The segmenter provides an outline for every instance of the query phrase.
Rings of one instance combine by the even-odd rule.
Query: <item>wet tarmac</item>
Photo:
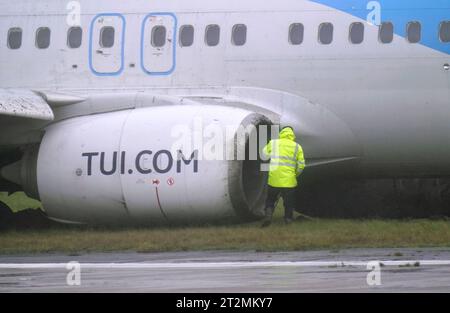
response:
[[[188,252],[166,253],[108,253],[73,255],[51,254],[15,256],[0,256],[0,292],[177,292],[188,293],[211,292],[215,293],[234,292],[428,292],[450,292],[450,249],[422,249],[358,249],[334,251],[286,252],[270,253],[250,252]]]

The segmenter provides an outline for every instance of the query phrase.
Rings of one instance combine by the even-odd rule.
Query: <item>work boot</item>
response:
[[[261,226],[263,228],[270,226],[272,222],[273,210],[272,208],[266,208],[265,211],[265,217]]]
[[[306,220],[306,218],[304,216],[300,215],[296,217],[295,220],[297,222],[302,222]]]
[[[263,221],[262,225],[260,226],[263,228],[269,227],[270,226],[272,222],[272,218],[268,216],[266,216]]]

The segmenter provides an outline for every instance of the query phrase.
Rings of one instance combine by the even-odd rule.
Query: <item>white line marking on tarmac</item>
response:
[[[395,261],[391,260],[375,260],[373,261],[299,261],[259,262],[190,262],[168,263],[80,263],[80,266],[85,269],[215,269],[238,268],[276,267],[366,267],[369,262],[378,262],[384,266],[450,266],[450,260],[400,260]],[[0,269],[66,269],[67,263],[0,263]]]

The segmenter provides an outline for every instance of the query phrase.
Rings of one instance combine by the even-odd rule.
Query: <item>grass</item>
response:
[[[281,218],[277,217],[274,225],[266,229],[261,229],[257,223],[233,226],[220,226],[181,228],[133,229],[55,229],[19,232],[15,231],[5,232],[0,235],[0,254],[40,253],[53,252],[73,253],[94,252],[131,251],[144,252],[222,250],[289,251],[325,249],[364,248],[437,247],[450,247],[450,222],[446,221],[415,220],[405,221],[368,220],[364,221],[346,220],[321,220],[300,222],[287,226],[283,224]]]
[[[450,221],[436,220],[320,220],[296,222],[288,226],[284,226],[282,218],[281,204],[276,211],[273,225],[266,229],[260,229],[260,223],[226,226],[180,227],[123,229],[81,228],[65,227],[41,230],[9,231],[0,233],[0,254],[19,254],[57,252],[72,254],[91,252],[134,251],[144,252],[222,250],[288,251],[328,249],[335,253],[344,248],[389,248],[450,247]],[[8,197],[5,193],[0,193],[0,200],[8,204],[15,212],[28,208],[37,208],[41,206],[39,202],[28,198],[22,193],[16,193]]]

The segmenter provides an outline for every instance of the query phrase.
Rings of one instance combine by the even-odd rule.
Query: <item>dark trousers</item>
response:
[[[285,219],[293,219],[293,213],[296,208],[296,188],[277,188],[269,186],[268,189],[268,195],[266,201],[266,218],[271,218],[273,214],[277,200],[281,197],[283,198],[285,210]]]

